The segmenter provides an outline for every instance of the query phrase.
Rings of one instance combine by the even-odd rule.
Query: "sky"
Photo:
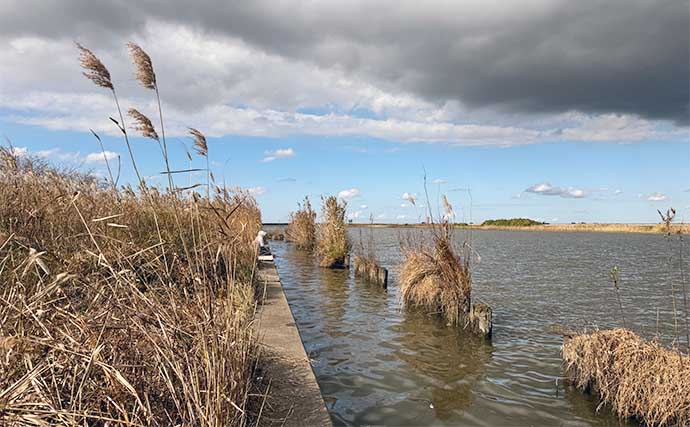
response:
[[[553,223],[586,222],[658,222],[657,209],[677,208],[679,220],[690,221],[690,6],[686,0],[623,0],[427,1],[272,2],[180,1],[0,1],[0,132],[18,154],[40,156],[52,163],[107,176],[102,152],[90,129],[101,135],[111,165],[121,164],[120,184],[137,182],[123,140],[109,117],[118,117],[111,93],[82,77],[75,41],[91,49],[109,69],[122,108],[134,107],[150,117],[160,133],[155,93],[138,85],[125,43],[136,42],[151,56],[160,91],[167,140],[173,169],[190,168],[186,152],[193,149],[188,127],[197,128],[207,136],[212,171],[218,184],[249,189],[259,202],[265,222],[283,222],[306,195],[319,207],[322,195],[335,195],[348,202],[348,217],[355,222],[413,223],[426,218],[428,208],[436,215],[441,193],[455,206],[458,221],[477,222],[492,218],[527,217]],[[138,165],[149,184],[165,186],[159,145],[129,130]],[[205,182],[205,174],[178,174],[178,187]],[[205,168],[205,160],[193,154],[192,168]]]

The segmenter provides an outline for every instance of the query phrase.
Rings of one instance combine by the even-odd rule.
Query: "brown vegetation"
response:
[[[431,245],[422,237],[417,242],[409,241],[403,247],[404,262],[400,274],[400,283],[402,300],[407,305],[424,307],[438,313],[451,324],[458,325],[468,323],[471,305],[471,284],[470,249],[468,245],[464,244],[462,253],[457,256],[452,240],[452,225],[450,221],[454,216],[452,206],[443,195],[444,215],[441,223],[437,224],[432,221],[431,238]]]
[[[319,228],[318,252],[320,257],[320,264],[322,267],[335,268],[343,268],[348,266],[349,260],[350,243],[347,234],[345,218],[347,203],[343,200],[340,204],[335,196],[330,196],[322,199],[323,203],[322,217],[323,221]]]
[[[690,357],[662,347],[655,342],[645,341],[627,329],[615,329],[573,336],[565,340],[563,348],[563,356],[569,377],[580,390],[598,392],[603,402],[609,404],[621,418],[635,417],[648,425],[690,425]]]
[[[55,169],[36,159],[16,156],[10,149],[0,149],[0,353],[0,425],[151,425],[155,426],[184,425],[225,426],[246,424],[249,414],[247,405],[255,356],[251,325],[255,308],[252,280],[256,256],[253,240],[261,225],[260,211],[251,196],[241,191],[231,192],[216,187],[213,198],[203,199],[175,186],[168,168],[170,191],[164,194],[142,182],[129,142],[122,113],[119,121],[113,120],[125,138],[140,183],[136,191],[128,186],[118,192],[115,179],[106,186],[87,174]],[[99,86],[116,93],[107,69],[91,51],[79,46],[86,76]],[[137,111],[135,122],[150,138],[157,134],[151,122]],[[162,150],[167,167],[167,148]],[[155,80],[148,80],[155,90]]]
[[[464,315],[470,312],[471,279],[470,260],[468,251],[461,256],[456,255],[452,242],[452,237],[449,224],[445,224],[434,231],[431,246],[423,240],[416,245],[407,244],[403,248],[404,261],[400,274],[400,284],[403,303],[408,305],[425,307],[437,312],[450,323],[456,325],[461,324]]]
[[[289,218],[289,223],[287,227],[286,234],[287,239],[295,244],[298,248],[306,250],[311,250],[315,247],[316,241],[316,213],[312,208],[311,204],[307,196],[296,212],[291,212]]]

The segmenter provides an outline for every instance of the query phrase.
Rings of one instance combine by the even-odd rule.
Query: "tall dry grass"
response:
[[[470,313],[472,280],[470,263],[471,259],[470,247],[464,243],[459,253],[453,245],[453,227],[450,221],[453,211],[452,207],[445,197],[443,197],[445,213],[440,223],[434,223],[429,239],[420,233],[401,245],[404,259],[399,275],[402,302],[409,306],[418,306],[439,314],[451,325],[463,325]]]
[[[647,425],[674,425],[683,426],[690,425],[690,357],[662,347],[656,343],[643,340],[632,332],[625,329],[610,330],[578,335],[565,340],[563,348],[563,355],[568,375],[579,390],[598,392],[603,402],[609,404],[621,418],[637,418]]]
[[[316,219],[317,215],[312,207],[308,197],[306,197],[296,212],[290,212],[289,221],[286,232],[287,239],[295,244],[298,248],[306,250],[312,250],[316,244]]]
[[[119,192],[113,180],[105,185],[91,176],[74,171],[56,169],[35,158],[14,155],[10,149],[0,148],[0,413],[1,425],[29,425],[222,426],[246,424],[250,416],[249,399],[255,355],[251,325],[255,307],[252,280],[255,261],[254,237],[261,227],[260,212],[253,198],[245,192],[215,188],[213,196],[205,199],[176,187],[164,193],[140,181],[137,190],[127,186]],[[99,86],[115,91],[107,69],[89,50],[79,46],[87,76]],[[137,124],[155,132],[152,124],[133,114]],[[115,124],[127,137],[123,116]],[[127,140],[133,164],[135,157]]]
[[[318,250],[321,266],[331,268],[340,268],[347,267],[349,263],[349,253],[351,246],[348,238],[345,219],[347,204],[345,201],[339,202],[335,196],[322,198],[323,204],[322,217],[323,221],[320,225],[318,239]]]

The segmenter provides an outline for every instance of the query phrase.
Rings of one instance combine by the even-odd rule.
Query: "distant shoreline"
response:
[[[581,224],[549,224],[525,226],[496,226],[466,225],[456,224],[455,228],[460,229],[483,230],[516,231],[535,231],[558,232],[597,232],[630,233],[659,234],[665,232],[665,226],[661,224],[627,224],[605,223],[589,223]],[[381,223],[365,224],[367,223],[357,224],[347,224],[351,227],[396,228],[426,228],[431,226],[428,224],[389,224]],[[670,227],[673,233],[680,231],[683,233],[690,233],[690,224],[675,224]],[[266,223],[265,226],[287,226],[287,223]]]

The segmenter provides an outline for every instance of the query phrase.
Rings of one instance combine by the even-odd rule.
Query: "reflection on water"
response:
[[[482,263],[475,269],[473,295],[489,303],[494,309],[494,336],[491,343],[445,326],[441,321],[418,310],[403,310],[399,305],[396,267],[401,263],[398,229],[374,229],[377,255],[382,265],[390,270],[388,291],[355,280],[350,271],[320,269],[314,257],[283,242],[272,243],[280,276],[334,423],[348,425],[621,425],[606,407],[597,412],[596,399],[563,386],[560,351],[561,339],[557,327],[620,326],[615,297],[606,276],[612,265],[620,266],[623,302],[628,320],[644,335],[654,333],[658,308],[662,333],[672,330],[672,320],[664,242],[662,236],[600,233],[474,232],[474,245],[481,253]]]

